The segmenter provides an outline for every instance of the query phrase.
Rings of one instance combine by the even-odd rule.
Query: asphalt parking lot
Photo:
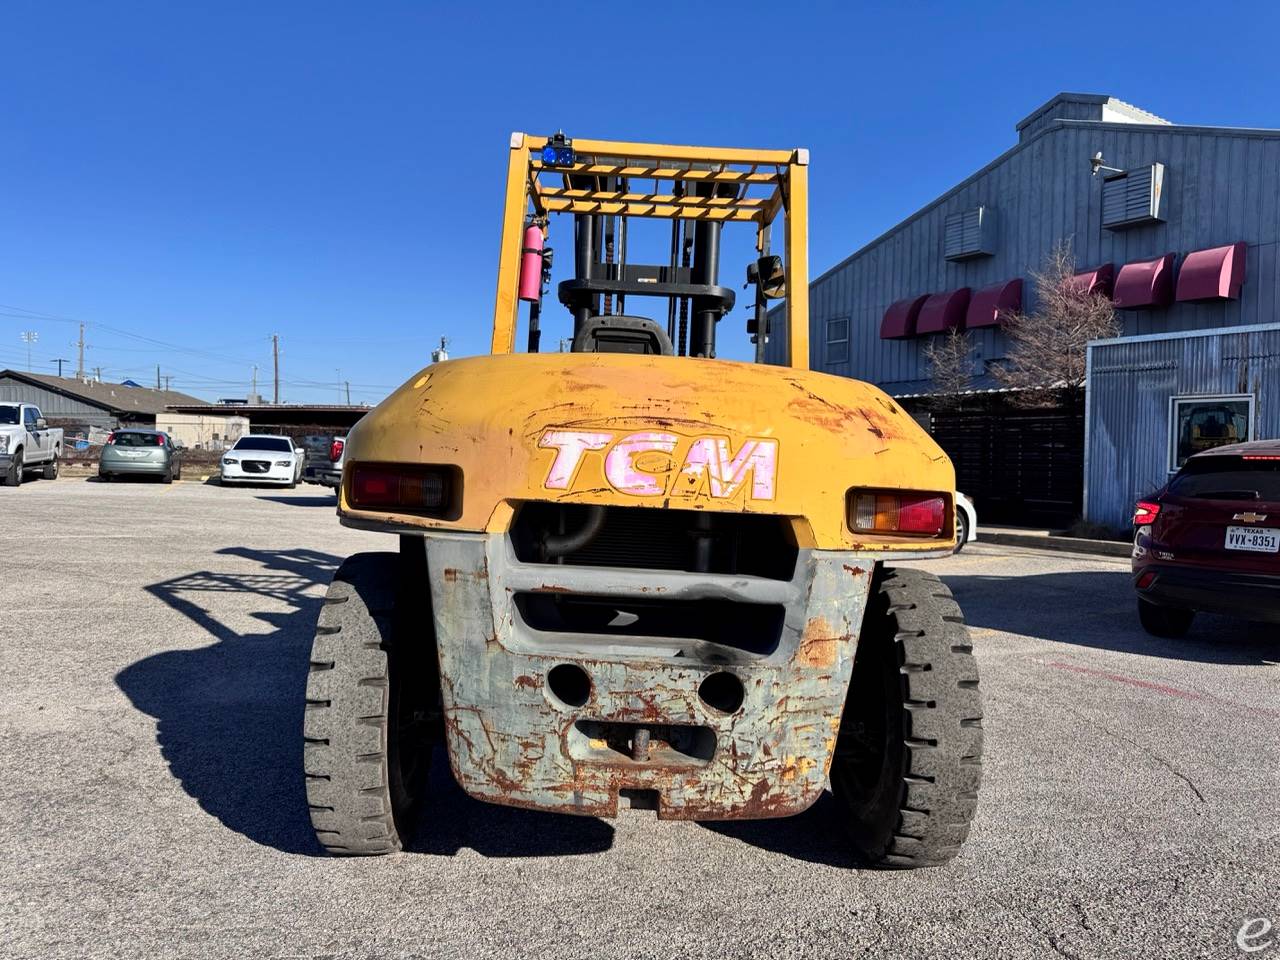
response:
[[[1020,958],[1280,956],[1239,952],[1235,932],[1250,917],[1280,922],[1280,637],[1224,619],[1203,618],[1183,642],[1151,641],[1137,627],[1124,560],[971,545],[961,556],[929,564],[952,585],[973,628],[986,699],[986,762],[979,820],[960,858],[945,869],[905,873],[854,871],[842,853],[833,803],[788,821],[736,824],[662,823],[637,810],[613,822],[514,811],[470,801],[437,763],[434,800],[415,850],[386,859],[336,860],[321,857],[310,833],[300,774],[302,696],[313,622],[324,587],[341,557],[365,549],[393,548],[391,538],[340,528],[328,492],[220,488],[201,484],[109,484],[68,478],[28,484],[0,495],[0,607],[5,615],[0,661],[0,955],[8,957],[985,957]]]

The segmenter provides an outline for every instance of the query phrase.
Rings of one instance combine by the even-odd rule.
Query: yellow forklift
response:
[[[611,818],[620,806],[655,811],[658,818],[713,820],[780,817],[803,812],[830,787],[854,858],[872,866],[939,865],[956,855],[974,817],[981,771],[982,715],[977,668],[960,609],[937,576],[892,562],[946,556],[955,548],[955,473],[946,455],[901,407],[873,385],[808,370],[807,151],[704,148],[513,134],[511,139],[490,355],[436,363],[416,372],[348,435],[338,514],[347,526],[395,534],[398,549],[353,555],[337,571],[319,614],[307,688],[304,730],[306,789],[316,836],[334,854],[380,854],[402,849],[415,829],[432,830],[427,771],[441,741],[458,785],[483,802]],[[756,362],[716,360],[717,332],[735,306],[735,291],[720,282],[721,233],[738,225],[755,230],[745,275],[753,296],[746,323]],[[572,227],[573,276],[557,286],[567,314],[559,352],[541,352],[543,296],[551,274],[551,230]],[[764,364],[771,299],[785,302],[784,364]],[[628,227],[658,219],[648,252]],[[771,230],[780,220],[784,253],[771,253]],[[515,349],[523,311],[526,350]]]

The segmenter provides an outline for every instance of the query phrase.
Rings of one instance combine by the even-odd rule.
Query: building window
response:
[[[826,323],[826,347],[825,356],[827,364],[840,363],[847,363],[849,359],[849,318],[843,318],[829,319]]]
[[[1226,444],[1252,440],[1254,424],[1254,397],[1250,395],[1221,395],[1214,396],[1174,397],[1171,401],[1170,430],[1170,471],[1178,470],[1191,455]]]

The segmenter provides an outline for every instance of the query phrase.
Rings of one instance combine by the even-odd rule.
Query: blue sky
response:
[[[75,320],[88,321],[87,366],[102,366],[104,378],[154,382],[157,362],[176,388],[209,398],[245,394],[254,363],[269,394],[270,334],[281,335],[284,400],[336,401],[339,380],[350,380],[352,399],[375,401],[425,363],[438,337],[447,336],[454,356],[487,350],[507,139],[510,131],[737,146],[811,148],[811,266],[815,275],[1014,144],[1016,121],[1060,90],[1110,93],[1177,122],[1280,128],[1274,53],[1280,18],[1273,3],[1207,8],[1201,3],[1093,5],[736,3],[646,7],[547,3],[449,5],[413,2],[9,3],[0,17],[0,366],[26,367],[22,330],[38,331],[34,368],[52,373],[54,357],[74,357]],[[721,328],[722,355],[745,355],[741,308]],[[550,303],[547,340],[564,332],[566,314]],[[721,281],[739,286],[742,264],[726,264]],[[568,250],[566,222],[552,238]]]

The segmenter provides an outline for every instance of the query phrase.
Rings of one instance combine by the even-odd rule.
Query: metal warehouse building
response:
[[[1233,328],[1229,333],[1215,330],[1118,338],[1094,342],[1089,348],[1088,431],[1084,498],[1086,515],[1095,521],[1118,527],[1129,523],[1133,501],[1161,487],[1171,470],[1193,453],[1219,443],[1280,437],[1280,323]]]
[[[35,404],[52,424],[73,430],[81,428],[113,429],[120,426],[155,426],[156,416],[174,404],[203,404],[202,400],[183,393],[88,379],[56,376],[6,369],[0,371],[0,400]]]
[[[1018,143],[967,179],[815,279],[810,292],[811,362],[815,369],[875,382],[925,422],[956,463],[959,486],[976,497],[981,513],[991,521],[1066,523],[1079,516],[1113,525],[1123,524],[1133,497],[1160,485],[1179,461],[1180,431],[1184,450],[1234,438],[1280,436],[1275,395],[1277,334],[1260,329],[1238,337],[1223,331],[1276,323],[1280,229],[1280,131],[1179,125],[1109,96],[1063,93],[1017,123]],[[1093,347],[1087,402],[1062,410],[1022,411],[1000,394],[989,367],[1006,356],[1001,312],[1033,308],[1030,275],[1063,240],[1071,243],[1079,270],[1078,282],[1113,298],[1125,337]],[[956,412],[929,411],[921,399],[935,392],[923,351],[929,338],[952,328],[971,329],[975,347],[973,408]],[[778,362],[784,354],[785,323],[773,317],[767,355]],[[1090,159],[1100,152],[1104,167],[1096,177]]]

